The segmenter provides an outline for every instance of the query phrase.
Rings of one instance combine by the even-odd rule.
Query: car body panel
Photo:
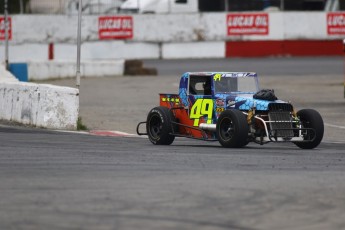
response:
[[[232,78],[241,77],[250,77],[255,78],[255,90],[259,89],[257,77],[255,73],[238,72],[234,73],[211,73],[187,73],[183,74],[180,81],[179,94],[160,94],[160,105],[173,109],[175,116],[179,123],[192,127],[198,127],[202,124],[216,124],[218,117],[224,110],[231,109],[235,109],[243,111],[248,111],[254,107],[256,110],[267,111],[269,103],[287,103],[281,100],[273,101],[269,101],[253,99],[254,92],[233,92],[215,93],[215,81],[223,77],[227,77],[231,76]],[[195,95],[191,94],[189,87],[190,86],[191,76],[196,78],[198,77],[206,79],[208,77],[211,81],[211,95],[199,94]],[[205,136],[205,132],[209,138],[215,138],[215,135],[211,132],[207,132],[195,129],[187,130],[185,127],[181,126],[179,132],[185,135],[191,135],[198,138]]]

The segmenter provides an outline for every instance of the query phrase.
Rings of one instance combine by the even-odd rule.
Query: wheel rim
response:
[[[162,128],[162,123],[160,117],[157,115],[153,115],[150,120],[149,123],[149,128],[150,136],[155,139],[158,139],[160,136]]]
[[[232,139],[234,135],[234,126],[232,120],[228,118],[225,118],[221,121],[220,126],[220,137],[224,140],[226,141]]]
[[[314,139],[316,134],[315,133],[314,131],[308,131],[303,135],[303,139],[306,140],[312,140]],[[310,122],[308,121],[302,120],[301,123],[302,123],[302,127],[305,128],[311,128]]]

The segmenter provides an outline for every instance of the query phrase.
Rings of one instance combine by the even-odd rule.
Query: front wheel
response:
[[[323,120],[320,114],[316,111],[312,109],[304,109],[297,112],[297,116],[299,117],[302,127],[303,128],[310,128],[314,130],[314,132],[307,132],[307,133],[304,137],[305,142],[294,142],[295,145],[303,149],[312,149],[318,146],[320,143],[323,137],[324,131],[324,125]],[[308,140],[312,140],[313,141],[308,141]]]
[[[173,115],[172,111],[167,108],[167,107],[160,106],[152,109],[149,113],[147,117],[147,121],[146,126],[147,132],[149,139],[153,144],[158,145],[170,145],[174,140],[175,138],[176,137],[170,134],[173,132],[173,125],[172,121],[175,121],[174,115]]]
[[[234,148],[240,148],[245,146],[248,142],[248,133],[249,127],[246,118],[242,112],[238,110],[224,110],[220,115],[217,122],[216,128],[216,132],[218,140],[223,147]]]

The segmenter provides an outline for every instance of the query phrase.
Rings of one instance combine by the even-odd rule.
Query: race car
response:
[[[218,141],[223,147],[234,148],[241,148],[252,142],[262,145],[271,142],[291,142],[303,149],[312,149],[318,146],[322,140],[324,132],[324,125],[322,117],[315,109],[303,109],[296,112],[292,104],[278,99],[273,90],[259,88],[258,74],[250,72],[187,72],[181,76],[178,94],[159,94],[160,100],[160,105],[150,110],[145,121],[139,123],[136,130],[138,135],[148,135],[149,140],[156,145],[171,145],[176,137],[184,137],[210,141]],[[141,132],[143,124],[147,130]]]

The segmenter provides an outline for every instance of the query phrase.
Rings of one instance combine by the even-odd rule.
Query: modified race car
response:
[[[179,94],[159,94],[160,105],[150,110],[145,121],[139,123],[136,130],[138,135],[148,135],[150,141],[156,145],[171,145],[176,137],[184,137],[212,141],[218,141],[223,147],[234,148],[243,147],[252,142],[262,145],[271,142],[291,142],[303,149],[312,149],[318,146],[322,140],[324,132],[324,126],[322,117],[318,112],[312,109],[303,109],[297,112],[291,103],[277,99],[273,90],[260,89],[257,74],[248,72],[221,72],[213,73],[203,72],[199,73],[187,72],[180,79]],[[146,131],[140,131],[145,124]]]

